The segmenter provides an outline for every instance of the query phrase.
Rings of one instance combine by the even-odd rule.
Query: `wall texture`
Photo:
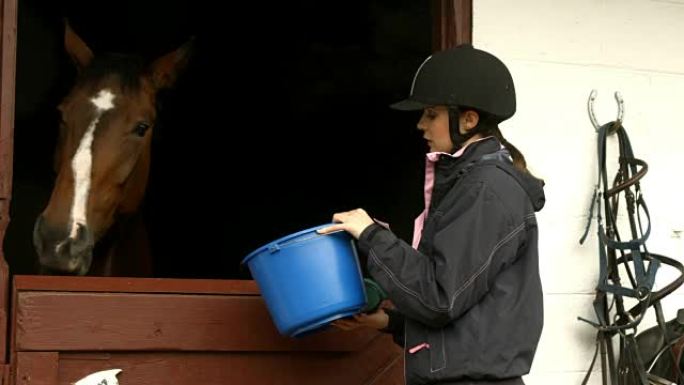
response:
[[[636,154],[651,166],[642,183],[642,191],[651,211],[654,231],[647,245],[651,251],[684,260],[684,201],[681,197],[684,175],[681,168],[684,163],[684,124],[679,117],[684,103],[684,18],[684,0],[577,0],[569,2],[536,0],[478,0],[473,2],[473,41],[475,46],[491,51],[508,64],[514,78],[518,95],[518,113],[501,127],[504,134],[524,152],[533,172],[546,180],[547,206],[539,215],[542,277],[545,293],[545,328],[532,371],[526,379],[527,384],[580,384],[594,353],[594,331],[590,326],[576,320],[577,316],[593,318],[591,304],[598,271],[596,228],[592,222],[591,235],[583,246],[577,244],[587,220],[590,198],[596,178],[596,135],[588,117],[586,103],[592,88],[598,91],[595,109],[600,124],[615,119],[617,109],[612,93],[620,90],[625,101],[625,123]],[[680,307],[684,307],[684,288],[664,300],[665,318],[672,318]],[[663,269],[658,273],[661,284],[672,279],[672,272]],[[617,143],[613,140],[608,143],[612,153],[611,160],[616,160]],[[595,372],[590,383],[600,384],[600,372]],[[654,323],[652,311],[641,330]]]

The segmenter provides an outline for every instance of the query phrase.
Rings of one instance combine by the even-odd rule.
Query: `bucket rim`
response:
[[[327,223],[325,224],[319,225],[287,235],[272,241],[258,248],[250,253],[242,260],[241,264],[246,264],[257,255],[266,250],[274,245],[281,243],[284,243],[292,239],[308,233],[314,232],[318,230],[332,225],[338,224],[340,223]],[[342,232],[345,230],[338,230],[327,234],[320,234],[321,236],[330,235]]]

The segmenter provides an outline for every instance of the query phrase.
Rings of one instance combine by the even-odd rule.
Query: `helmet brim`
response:
[[[406,99],[390,105],[390,108],[397,110],[406,111],[415,111],[422,110],[430,105],[410,99]]]

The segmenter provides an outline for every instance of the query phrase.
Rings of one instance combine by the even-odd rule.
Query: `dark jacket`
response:
[[[423,229],[421,241],[417,251],[390,231],[374,223],[361,234],[359,244],[361,252],[368,255],[367,267],[373,278],[384,288],[404,319],[404,337],[405,355],[405,372],[407,384],[454,383],[518,378],[529,372],[543,325],[543,298],[538,268],[537,225],[535,213],[543,207],[545,200],[541,181],[515,169],[496,139],[492,138],[471,144],[460,158],[444,156],[437,162],[432,202]],[[391,321],[396,330],[397,314],[392,314]]]

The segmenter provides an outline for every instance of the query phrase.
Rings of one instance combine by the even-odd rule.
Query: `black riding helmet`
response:
[[[490,124],[496,124],[513,116],[516,109],[516,99],[514,85],[510,72],[501,61],[490,53],[474,48],[468,43],[456,47],[435,53],[427,58],[421,65],[414,76],[409,96],[407,99],[391,105],[393,109],[409,111],[414,110],[421,110],[429,106],[444,105],[450,108],[450,133],[455,145],[460,141],[457,120],[459,109],[469,108],[488,115],[492,119],[487,119]],[[480,127],[471,133],[476,133]]]

